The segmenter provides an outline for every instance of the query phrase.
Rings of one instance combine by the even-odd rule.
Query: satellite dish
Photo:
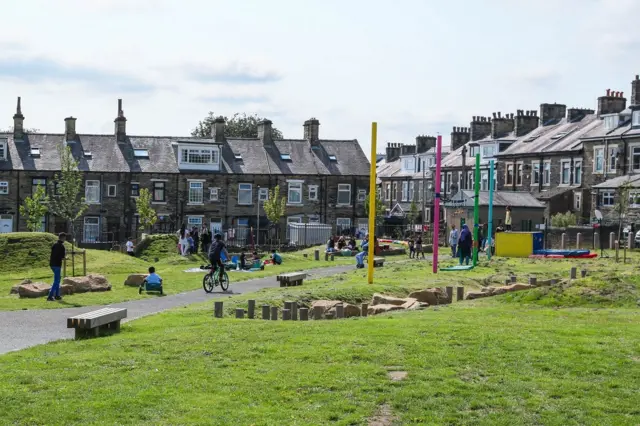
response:
[[[595,210],[595,215],[598,220],[602,220],[603,218],[603,216],[600,210]]]

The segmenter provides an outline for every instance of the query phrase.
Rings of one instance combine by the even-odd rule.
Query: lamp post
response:
[[[260,203],[260,187],[258,184],[257,189],[257,201],[256,222],[256,246],[255,250],[257,251],[258,250],[259,242],[259,223]]]

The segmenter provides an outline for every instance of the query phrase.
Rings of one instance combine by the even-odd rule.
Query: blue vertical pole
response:
[[[488,249],[487,254],[489,261],[491,258],[491,253],[492,243],[493,235],[492,237],[493,227],[493,203],[494,181],[493,177],[494,175],[494,160],[490,160],[490,166],[488,180],[489,178],[489,195],[488,220],[487,243]]]

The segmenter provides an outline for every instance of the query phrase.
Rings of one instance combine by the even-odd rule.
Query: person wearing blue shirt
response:
[[[158,284],[156,285],[162,284],[162,279],[159,275],[155,273],[155,269],[152,265],[152,267],[149,267],[148,272],[149,270],[149,274],[146,278],[147,283],[150,284]]]
[[[274,265],[281,265],[282,263],[282,257],[277,253],[275,249],[273,249],[272,252],[271,258],[273,262]]]
[[[356,254],[355,259],[356,257],[356,267],[359,268],[364,268],[364,256],[367,254],[368,250],[368,236],[367,234],[361,244],[362,251],[361,252]]]

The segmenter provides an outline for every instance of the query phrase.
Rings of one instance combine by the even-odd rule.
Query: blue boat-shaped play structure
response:
[[[566,256],[564,257],[573,256],[582,256],[589,255],[590,251],[587,249],[564,250],[560,249],[543,249],[541,250],[535,250],[533,255],[554,256]]]

